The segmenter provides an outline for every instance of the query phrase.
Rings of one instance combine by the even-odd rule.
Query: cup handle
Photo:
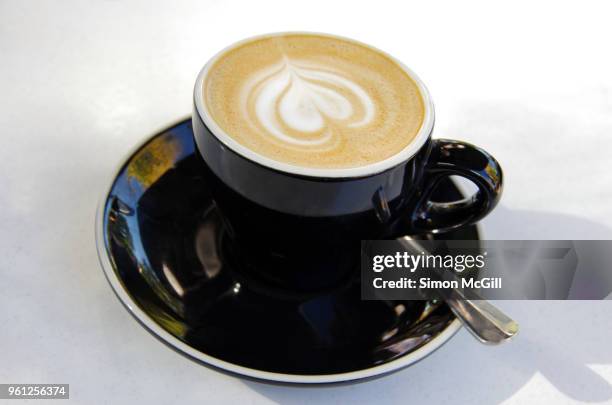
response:
[[[502,191],[502,170],[495,158],[485,151],[473,145],[459,141],[444,139],[432,140],[431,152],[425,168],[424,181],[419,198],[411,219],[413,229],[418,232],[437,233],[447,231],[474,223],[486,216],[498,204]],[[478,187],[478,191],[470,197],[450,202],[437,202],[431,200],[432,194],[443,179],[452,175],[461,176],[471,181]]]

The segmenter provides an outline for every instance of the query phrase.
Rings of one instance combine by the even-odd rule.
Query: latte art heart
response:
[[[388,158],[400,152],[414,139],[424,120],[424,102],[417,85],[407,72],[396,62],[377,50],[353,41],[317,34],[278,34],[253,39],[239,44],[223,52],[210,63],[202,84],[204,106],[210,119],[232,140],[256,154],[277,161],[299,166],[317,168],[345,168],[365,166]]]
[[[243,93],[243,106],[253,123],[280,140],[291,144],[309,146],[320,145],[330,141],[333,135],[333,124],[351,127],[364,126],[372,122],[375,111],[374,103],[366,91],[358,85],[338,72],[329,72],[329,67],[312,65],[304,61],[292,61],[285,57],[280,63],[255,75],[253,79],[246,83]]]

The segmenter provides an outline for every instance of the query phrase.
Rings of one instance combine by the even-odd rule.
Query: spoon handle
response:
[[[487,300],[483,299],[447,298],[445,300],[455,315],[461,320],[468,331],[478,340],[483,343],[493,345],[498,344],[510,339],[518,333],[519,328],[518,323],[505,314],[499,309]]]
[[[482,298],[474,292],[470,292],[470,297],[475,296],[480,299],[467,299],[461,290],[457,289],[438,289],[438,291],[455,315],[463,324],[474,337],[482,343],[494,345],[508,340],[517,334],[519,329],[518,323],[504,313],[490,302]],[[404,237],[397,240],[408,252],[422,252],[426,250],[418,241],[409,237]],[[443,270],[437,269],[436,272],[440,272]]]

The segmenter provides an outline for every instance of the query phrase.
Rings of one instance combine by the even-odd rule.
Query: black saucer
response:
[[[361,301],[358,276],[333,290],[311,294],[299,294],[266,287],[265,281],[253,279],[243,273],[227,255],[224,245],[224,229],[203,177],[196,154],[190,120],[186,120],[152,137],[131,155],[116,175],[99,209],[97,229],[99,255],[108,280],[125,306],[150,332],[183,354],[217,368],[249,377],[282,382],[336,382],[376,376],[405,367],[426,356],[451,337],[459,329],[459,324],[445,304],[439,302]],[[473,226],[437,237],[444,239],[478,239],[477,227]],[[437,201],[455,200],[461,195],[453,184],[449,182],[438,191]]]

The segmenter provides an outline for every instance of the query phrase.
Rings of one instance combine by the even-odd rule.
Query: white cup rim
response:
[[[214,55],[199,72],[194,86],[194,103],[199,117],[215,137],[228,148],[246,159],[280,172],[310,177],[325,178],[352,178],[365,177],[386,171],[410,159],[418,152],[428,139],[432,131],[434,122],[434,109],[432,100],[426,87],[417,75],[403,63],[387,53],[375,47],[350,38],[332,34],[304,31],[285,31],[253,36],[231,44]],[[314,168],[296,165],[276,160],[265,156],[251,150],[238,142],[230,136],[213,120],[209,111],[204,102],[203,91],[203,83],[211,67],[221,57],[233,49],[246,43],[266,38],[297,34],[322,36],[350,42],[369,48],[385,56],[398,65],[416,84],[422,96],[425,114],[420,128],[413,140],[405,148],[388,158],[371,164],[348,168]]]

